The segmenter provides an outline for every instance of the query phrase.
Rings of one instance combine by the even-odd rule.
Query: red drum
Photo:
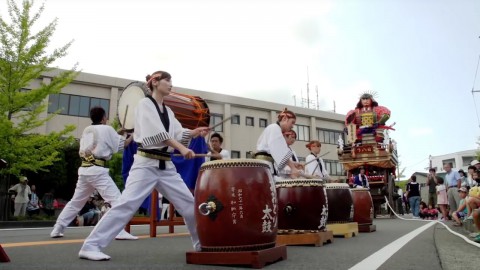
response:
[[[296,230],[321,231],[325,231],[328,215],[328,210],[327,195],[324,187],[323,180],[317,179],[286,179],[284,180],[277,180],[276,185],[278,204],[278,223],[279,233],[283,233],[284,230]]]
[[[210,123],[210,112],[206,102],[201,98],[197,96],[192,96],[175,92],[171,92],[170,95],[166,96],[164,99],[165,104],[170,107],[175,114],[176,119],[177,118],[184,128],[193,129],[200,127],[208,127]]]
[[[169,106],[175,114],[175,116],[184,128],[194,129],[203,126],[208,127],[210,122],[210,114],[208,106],[202,98],[174,92],[164,98],[165,105]],[[135,81],[126,86],[121,95],[118,102],[118,117],[121,125],[129,132],[133,131],[135,110],[137,105],[140,100],[146,97],[150,92],[145,82]]]
[[[328,223],[345,223],[352,222],[353,218],[354,209],[353,200],[349,185],[345,183],[326,183],[325,185],[328,201]]]
[[[274,183],[269,168],[269,163],[263,160],[249,159],[235,159],[233,160],[219,160],[207,162],[201,166],[195,190],[195,205],[198,209],[195,213],[197,224],[197,229],[202,251],[248,251],[266,249],[275,246],[277,231],[277,197]]]
[[[373,203],[371,195],[369,189],[365,188],[355,188],[351,189],[354,206],[354,212],[353,221],[358,223],[360,225],[371,225],[373,222]]]

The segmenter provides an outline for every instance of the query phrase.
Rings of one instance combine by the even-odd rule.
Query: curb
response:
[[[29,228],[48,227],[53,227],[56,221],[52,220],[53,221],[37,221],[34,220],[30,221],[0,221],[0,229],[4,229],[23,228]]]

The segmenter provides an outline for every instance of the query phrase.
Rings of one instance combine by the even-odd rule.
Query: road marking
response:
[[[377,269],[406,244],[418,235],[436,223],[434,222],[430,222],[419,228],[405,235],[391,243],[379,250],[348,270],[366,270]]]
[[[2,248],[16,247],[37,246],[48,245],[61,244],[82,243],[86,240],[84,239],[72,239],[70,240],[56,240],[42,241],[26,242],[10,243],[6,243],[2,244]],[[168,234],[161,234],[156,236],[159,238],[171,237],[180,236],[187,236],[191,234],[187,233],[170,233]],[[150,236],[148,235],[142,235],[137,237],[139,237],[139,239],[146,238],[150,238]],[[128,240],[118,240],[121,241],[130,241]]]

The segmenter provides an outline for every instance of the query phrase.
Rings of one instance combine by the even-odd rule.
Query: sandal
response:
[[[461,224],[463,223],[460,223],[456,222],[452,225],[458,227],[463,225]]]

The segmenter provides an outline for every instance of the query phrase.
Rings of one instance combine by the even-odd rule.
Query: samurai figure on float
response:
[[[388,108],[378,105],[374,98],[375,92],[367,92],[362,94],[354,110],[350,110],[347,114],[345,124],[348,130],[349,136],[355,136],[354,141],[356,143],[361,143],[363,134],[371,134],[375,137],[375,141],[379,143],[383,142],[383,136],[377,136],[377,129],[393,129],[389,126],[385,126],[385,124],[390,117],[391,112]]]

